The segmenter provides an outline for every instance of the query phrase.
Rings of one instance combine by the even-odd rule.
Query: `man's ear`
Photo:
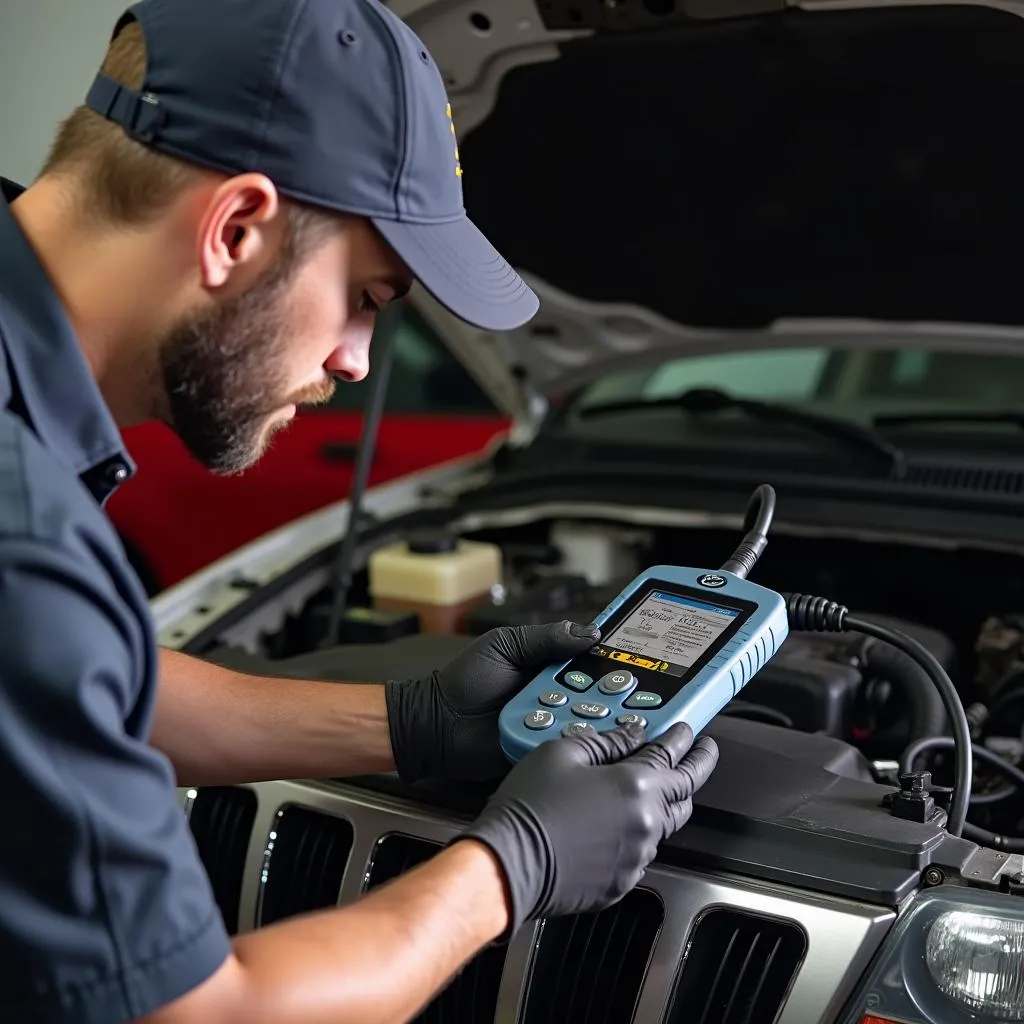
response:
[[[203,287],[210,291],[223,290],[237,280],[239,292],[252,283],[271,261],[283,235],[282,205],[275,185],[264,175],[250,173],[233,177],[222,183],[209,199],[201,218],[197,240],[199,265]]]

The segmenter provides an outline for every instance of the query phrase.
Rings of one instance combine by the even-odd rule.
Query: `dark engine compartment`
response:
[[[716,784],[701,796],[696,825],[668,846],[700,859],[702,843],[718,865],[727,850],[734,870],[747,870],[783,881],[792,872],[832,879],[825,891],[895,898],[934,856],[956,864],[971,844],[947,838],[939,821],[913,822],[893,817],[884,803],[898,776],[897,764],[911,741],[949,732],[944,712],[928,678],[892,648],[857,634],[794,634],[714,724],[713,733],[733,751]],[[778,527],[751,578],[774,589],[821,595],[841,601],[859,614],[897,626],[922,642],[948,671],[970,712],[976,746],[985,745],[1014,766],[1024,764],[1024,619],[1004,610],[1024,607],[1018,557],[963,545],[928,548],[863,540],[800,536]],[[248,670],[289,677],[373,681],[421,676],[490,628],[570,618],[588,622],[639,568],[659,563],[719,565],[737,539],[731,529],[638,528],[613,522],[540,520],[523,526],[482,529],[462,536],[498,544],[503,554],[504,582],[501,591],[469,612],[461,635],[419,632],[376,643],[362,626],[358,641],[322,648],[323,624],[333,591],[327,586],[275,630],[261,635],[259,655],[224,647],[204,652],[208,658]],[[1024,837],[1024,795],[980,762],[975,770],[975,794],[1004,795],[971,808],[970,823],[1001,836]],[[419,787],[412,796],[470,814],[486,797],[488,789]],[[929,751],[914,766],[932,771],[940,806],[952,777],[948,751]],[[348,606],[370,607],[366,571],[355,573]],[[390,777],[375,777],[360,784],[409,796],[409,792]],[[587,545],[574,552],[576,530],[587,535]]]

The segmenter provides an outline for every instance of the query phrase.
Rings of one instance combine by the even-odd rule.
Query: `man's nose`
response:
[[[346,382],[357,382],[365,379],[369,372],[369,346],[362,344],[355,345],[343,343],[334,350],[324,365],[325,370],[335,377]]]

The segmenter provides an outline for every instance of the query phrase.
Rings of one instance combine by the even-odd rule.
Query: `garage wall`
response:
[[[130,5],[130,0],[0,0],[3,12],[0,28],[0,163],[0,174],[26,184],[39,172],[59,122],[83,99],[105,52],[113,27],[121,13]]]

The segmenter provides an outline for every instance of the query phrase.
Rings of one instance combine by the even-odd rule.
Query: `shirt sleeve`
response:
[[[107,574],[83,554],[34,541],[2,539],[0,545],[0,804],[4,826],[0,849],[0,1017],[25,1024],[115,1024],[136,1019],[186,993],[216,972],[229,953],[229,940],[176,794],[173,771],[167,759],[125,728],[143,693],[151,641]]]

